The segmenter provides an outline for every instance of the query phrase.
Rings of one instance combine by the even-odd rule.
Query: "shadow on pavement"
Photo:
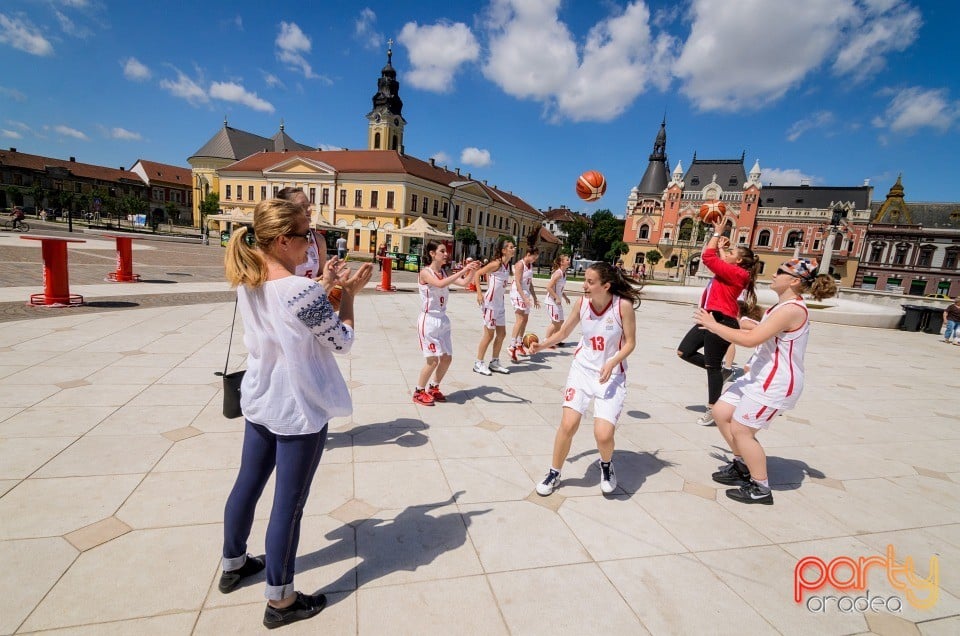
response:
[[[628,497],[639,491],[647,478],[668,467],[675,466],[673,462],[661,459],[657,456],[660,451],[648,452],[640,452],[624,450],[615,450],[613,456],[613,462],[617,478],[618,486],[612,495],[621,495],[625,493]],[[579,479],[563,478],[562,485],[585,487],[599,487],[600,479],[600,469],[598,461],[593,461],[588,467],[586,473]],[[592,449],[567,458],[567,463],[572,463],[586,456],[595,455],[599,458],[597,449]]]
[[[392,444],[407,448],[418,447],[426,444],[428,440],[427,436],[422,432],[430,427],[420,420],[409,418],[400,418],[390,422],[358,426],[346,431],[329,432],[325,449],[346,448],[357,446],[374,446]]]
[[[805,478],[823,479],[827,476],[821,471],[799,460],[767,455],[767,462],[768,478],[772,490],[782,491],[799,489]],[[730,461],[732,457],[727,450],[716,446],[719,452],[711,452],[710,456],[725,464]]]
[[[349,522],[324,536],[333,543],[323,548],[300,557],[296,560],[296,570],[300,572],[357,556],[358,564],[321,590],[326,593],[356,591],[361,587],[395,572],[404,571],[412,572],[431,563],[445,553],[457,549],[466,542],[467,533],[472,517],[488,513],[490,509],[461,513],[454,510],[437,515],[429,514],[439,508],[453,504],[464,491],[459,491],[445,501],[408,507],[392,519],[374,518]],[[350,548],[355,545],[357,554]]]

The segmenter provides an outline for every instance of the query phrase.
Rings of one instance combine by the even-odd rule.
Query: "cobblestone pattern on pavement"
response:
[[[638,311],[638,346],[628,361],[628,391],[613,453],[620,485],[611,496],[602,496],[589,412],[573,442],[559,491],[545,498],[533,491],[548,465],[573,348],[544,353],[510,367],[511,374],[483,377],[471,371],[481,322],[470,294],[450,297],[455,359],[442,387],[450,401],[428,408],[410,401],[422,360],[415,333],[420,300],[412,293],[367,293],[357,299],[357,340],[349,355],[337,357],[354,402],[352,415],[331,420],[327,446],[304,511],[296,578],[298,589],[328,593],[330,606],[316,618],[285,628],[284,634],[547,634],[861,634],[934,636],[960,633],[960,350],[933,335],[815,323],[806,357],[807,384],[799,405],[761,434],[776,502],[773,507],[736,505],[709,476],[728,455],[716,428],[695,425],[707,390],[703,371],[676,359],[675,348],[691,321],[691,307],[646,300]],[[220,381],[233,307],[231,302],[170,305],[177,295],[154,295],[153,305],[93,315],[67,309],[6,323],[0,334],[0,633],[217,635],[259,633],[264,603],[262,574],[227,596],[218,592],[223,506],[239,467],[243,421],[222,418]],[[927,577],[933,555],[939,559],[939,598],[933,608],[855,612],[810,610],[794,601],[794,567],[802,557],[885,557],[889,546]],[[273,492],[269,483],[257,510],[249,551],[260,555]],[[876,566],[868,576],[870,598],[902,595]],[[229,368],[242,368],[245,356],[241,338],[235,340]],[[543,335],[547,320],[542,309],[531,316],[530,330]],[[864,593],[826,588],[812,594],[857,597]]]

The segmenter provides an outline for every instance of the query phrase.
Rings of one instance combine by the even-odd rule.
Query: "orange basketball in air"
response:
[[[335,311],[339,311],[340,307],[343,288],[339,285],[337,285],[332,288],[328,294],[328,299],[332,306]]]
[[[715,201],[708,201],[701,205],[699,212],[699,218],[706,224],[713,224],[722,220],[727,208],[723,202],[714,200]]]
[[[524,348],[528,348],[534,343],[538,343],[539,339],[537,335],[533,333],[528,333],[523,336],[522,343]]]
[[[591,170],[585,172],[579,176],[576,185],[576,191],[578,196],[582,199],[590,202],[595,201],[602,197],[606,190],[606,184],[605,177],[598,171]]]

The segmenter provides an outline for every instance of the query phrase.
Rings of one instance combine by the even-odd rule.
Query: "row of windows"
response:
[[[924,246],[919,249],[916,260],[916,266],[931,267],[936,248],[932,246]],[[891,265],[907,265],[910,245],[895,245]],[[946,269],[956,269],[960,260],[960,252],[956,249],[950,249],[945,253],[942,267]],[[882,261],[884,252],[888,246],[884,243],[873,243],[871,247],[867,262],[878,263]]]
[[[227,184],[224,191],[224,200],[233,200],[234,192],[236,196],[235,200],[244,201],[244,193],[243,186],[237,183],[235,191],[231,185]],[[363,208],[363,191],[358,189],[354,191],[354,207]],[[379,207],[379,191],[375,190],[370,193],[370,208],[375,209]],[[395,204],[395,194],[392,190],[386,192],[386,209],[393,209]],[[321,205],[329,205],[330,188],[323,187],[321,194],[322,198]],[[347,189],[340,189],[339,203],[340,207],[347,207]],[[316,187],[310,187],[307,192],[310,203],[316,204]],[[246,200],[254,202],[254,186],[248,185],[246,192]],[[267,198],[267,186],[260,186],[260,200]],[[275,185],[272,188],[272,196],[276,197],[279,191],[279,186]]]

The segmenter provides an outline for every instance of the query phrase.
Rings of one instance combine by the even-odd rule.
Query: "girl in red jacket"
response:
[[[761,262],[747,246],[740,246],[730,250],[729,240],[722,236],[723,224],[722,218],[714,226],[713,235],[704,247],[702,254],[702,263],[714,273],[714,277],[707,285],[701,298],[700,307],[713,315],[717,322],[735,329],[740,328],[737,317],[739,314],[738,297],[746,289],[746,303],[749,309],[756,305],[755,281]],[[703,426],[713,425],[712,407],[720,396],[725,379],[722,367],[722,359],[730,343],[719,336],[694,325],[679,344],[677,353],[680,358],[706,370],[708,383],[708,411],[697,420]]]

